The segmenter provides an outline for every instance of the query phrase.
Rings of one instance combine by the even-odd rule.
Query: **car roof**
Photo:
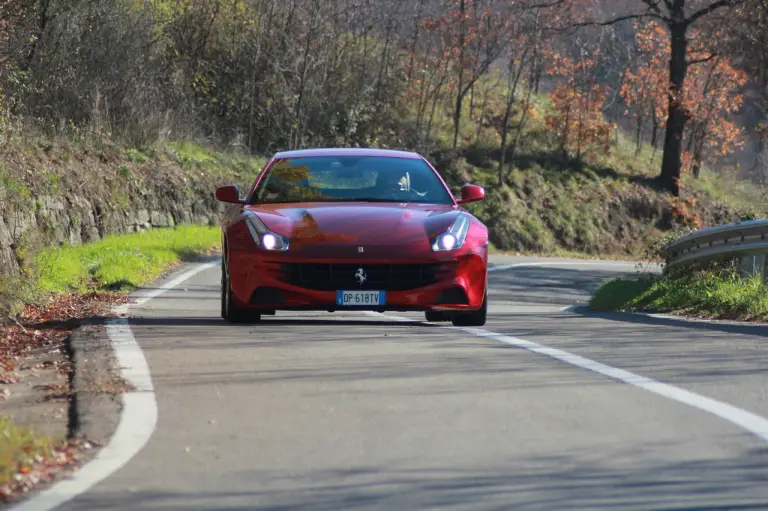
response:
[[[314,148],[312,149],[306,149],[286,151],[275,154],[274,159],[307,157],[328,156],[373,156],[395,158],[418,159],[423,159],[418,153],[405,151],[384,149],[364,148]]]

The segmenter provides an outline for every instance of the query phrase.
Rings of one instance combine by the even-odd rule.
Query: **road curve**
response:
[[[124,467],[60,509],[312,510],[427,509],[768,509],[766,442],[721,417],[544,355],[456,329],[424,324],[418,314],[397,314],[413,321],[398,321],[387,315],[356,313],[282,313],[257,325],[227,326],[218,317],[219,270],[212,267],[173,290],[133,309],[132,330],[150,364],[159,412],[158,424],[147,446]],[[562,311],[562,307],[584,302],[600,280],[635,270],[628,264],[557,262],[515,258],[494,258],[504,269],[490,274],[488,331],[565,351],[768,417],[765,327],[715,326],[627,315],[591,315]]]

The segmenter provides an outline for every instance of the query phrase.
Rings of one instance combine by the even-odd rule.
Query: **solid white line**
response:
[[[489,266],[487,271],[491,272],[507,270],[522,267],[555,266],[604,266],[636,267],[642,263],[634,262],[610,261],[577,261],[565,260],[563,261],[531,262],[527,262],[510,264]]]
[[[545,346],[521,339],[481,329],[471,328],[461,328],[461,330],[476,336],[491,339],[503,343],[521,348],[531,352],[549,357],[605,376],[715,415],[754,434],[764,441],[768,442],[768,419],[726,403],[722,402],[664,383],[561,350]]]
[[[146,444],[152,435],[157,422],[158,412],[150,370],[145,357],[131,330],[128,319],[115,319],[107,321],[107,334],[113,347],[121,372],[121,376],[134,387],[134,391],[122,394],[123,408],[117,429],[107,446],[100,450],[96,456],[70,478],[60,481],[50,488],[12,508],[11,511],[49,511],[80,495],[128,463]],[[218,265],[218,262],[198,265],[158,288],[138,298],[133,306],[143,304],[167,292],[195,275]],[[114,310],[119,315],[126,314],[131,305],[122,305]]]
[[[722,402],[667,384],[573,354],[559,349],[551,348],[521,339],[481,329],[461,328],[459,329],[476,336],[487,338],[511,345],[585,369],[642,389],[715,415],[744,429],[768,442],[768,419],[726,403]],[[662,319],[686,320],[684,318],[661,314],[631,313]],[[579,307],[579,304],[562,308],[561,312],[572,312]],[[518,267],[514,265],[507,265],[503,267],[494,267],[498,270]],[[532,267],[545,263],[526,263]],[[700,321],[708,323],[717,323],[713,321]]]
[[[143,304],[165,293],[197,274],[201,272],[220,265],[221,261],[220,260],[210,263],[202,264],[170,281],[162,286],[136,298],[134,306]]]
[[[615,367],[608,365],[562,350],[479,328],[468,328],[439,325],[440,328],[462,331],[478,337],[489,339],[526,350],[533,353],[555,359],[570,365],[584,369],[684,404],[719,417],[755,435],[768,443],[768,419],[726,403],[668,384],[664,383]],[[382,315],[373,311],[366,314],[379,316],[396,321],[414,321],[406,317]]]
[[[664,383],[564,351],[506,335],[477,328],[463,328],[444,325],[440,327],[465,332],[475,336],[490,339],[558,360],[567,364],[591,371],[607,377],[636,387],[715,415],[744,429],[768,442],[768,419],[728,404]],[[563,262],[529,262],[489,267],[488,271],[499,271],[523,267],[585,265],[614,266],[636,265],[636,263],[587,261],[565,261]],[[384,317],[397,321],[410,321],[406,317],[384,315]],[[561,312],[570,312],[580,306],[574,305],[562,308]],[[371,315],[381,315],[372,311]]]

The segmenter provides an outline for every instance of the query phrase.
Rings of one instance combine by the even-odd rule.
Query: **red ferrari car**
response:
[[[223,246],[221,314],[229,322],[257,321],[280,310],[320,310],[425,311],[427,321],[451,321],[458,326],[481,326],[486,322],[488,233],[486,226],[462,208],[462,204],[484,199],[484,188],[469,184],[461,189],[461,199],[456,200],[436,170],[418,153],[368,149],[313,149],[277,153],[267,164],[243,200],[234,185],[216,189],[216,199],[233,205],[224,216],[222,224]]]

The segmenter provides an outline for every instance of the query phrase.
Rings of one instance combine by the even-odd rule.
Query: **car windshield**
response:
[[[311,157],[288,158],[275,161],[261,181],[253,196],[252,203],[328,202],[401,202],[443,204],[453,204],[453,199],[434,171],[421,159],[414,159],[374,156],[319,156]]]

